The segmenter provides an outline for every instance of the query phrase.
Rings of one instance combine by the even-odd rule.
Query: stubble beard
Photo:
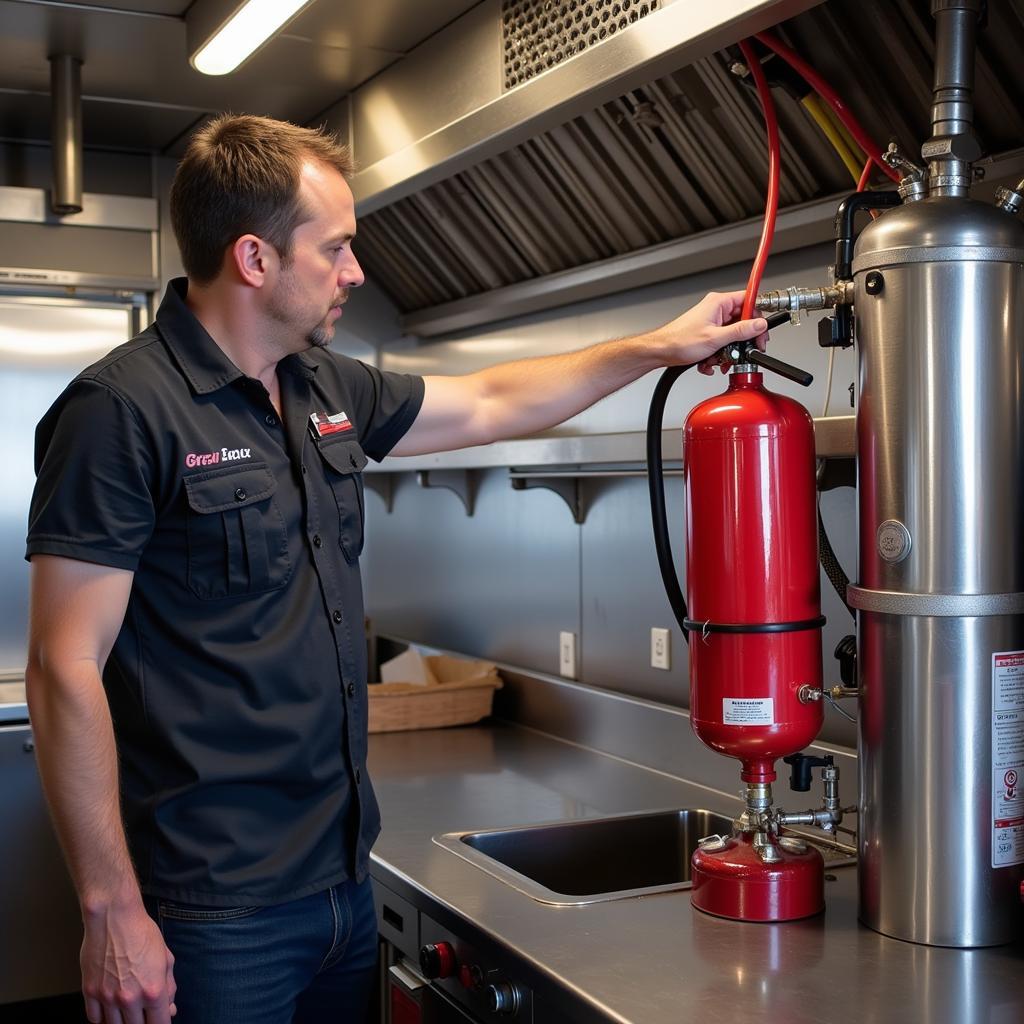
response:
[[[335,331],[334,323],[329,323],[328,319],[332,310],[346,301],[348,297],[348,289],[341,292],[333,301],[326,316],[307,335],[307,339],[312,348],[327,348],[333,340]]]

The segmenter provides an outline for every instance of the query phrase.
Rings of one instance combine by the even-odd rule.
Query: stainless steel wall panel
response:
[[[524,665],[543,672],[558,672],[558,633],[564,630],[579,634],[579,531],[560,498],[544,490],[513,493],[505,472],[497,469],[479,474],[474,516],[467,516],[457,496],[443,489],[421,490],[412,476],[398,478],[391,515],[377,496],[367,496],[367,541],[362,564],[369,613],[378,631],[416,638],[429,644]]]

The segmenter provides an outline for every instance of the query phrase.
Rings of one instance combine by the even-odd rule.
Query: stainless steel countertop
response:
[[[662,808],[701,807],[733,813],[737,803],[730,796],[520,728],[497,726],[371,735],[369,766],[382,809],[383,831],[373,853],[373,874],[427,912],[454,913],[508,948],[612,1021],[653,1024],[726,1019],[742,1024],[778,1019],[800,1024],[848,1021],[872,1024],[1020,1024],[1024,1019],[1024,945],[969,951],[922,947],[883,937],[856,923],[856,868],[840,868],[826,885],[827,910],[808,921],[771,925],[728,922],[692,910],[686,891],[565,909],[539,904],[430,840],[436,834]]]

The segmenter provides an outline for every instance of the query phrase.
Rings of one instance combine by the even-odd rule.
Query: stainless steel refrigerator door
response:
[[[67,384],[81,370],[132,336],[137,323],[135,312],[143,300],[106,302],[40,296],[0,295],[0,448],[3,464],[3,482],[0,493],[0,673],[22,673],[25,666],[28,613],[29,567],[24,558],[28,513],[34,482],[34,431],[39,420]]]

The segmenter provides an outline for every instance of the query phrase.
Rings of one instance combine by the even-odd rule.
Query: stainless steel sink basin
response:
[[[434,837],[433,841],[539,902],[557,905],[580,905],[690,888],[690,859],[701,837],[731,832],[731,818],[704,809],[675,809],[498,830],[450,833]]]

